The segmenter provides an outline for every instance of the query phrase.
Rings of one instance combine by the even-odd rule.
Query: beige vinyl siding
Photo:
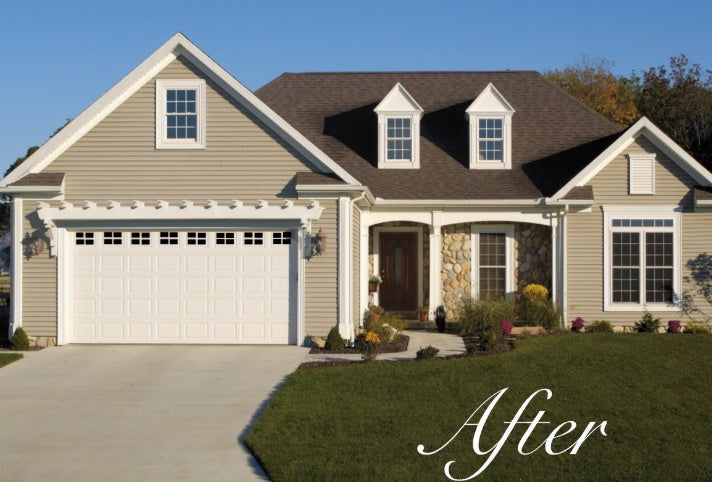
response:
[[[353,211],[352,222],[352,292],[353,316],[353,326],[358,328],[360,317],[360,240],[361,236],[360,229],[360,220],[361,212],[359,208],[354,206]]]
[[[603,311],[604,301],[604,288],[603,217],[602,206],[611,205],[682,206],[687,213],[692,210],[692,188],[696,183],[687,173],[647,139],[641,136],[620,155],[613,160],[588,183],[593,187],[595,204],[589,213],[572,213],[567,218],[567,313],[569,321],[579,316],[587,320],[606,319],[619,324],[631,324],[640,318],[641,314],[636,312]],[[655,195],[629,195],[628,153],[656,153],[655,174]],[[685,235],[686,224],[699,224],[700,215],[691,213],[683,216],[683,233],[682,237],[683,267],[687,256],[693,251],[700,242],[694,241],[691,247]],[[654,316],[667,320],[680,315],[675,312],[653,312]],[[712,240],[712,223],[695,229],[707,230],[708,238]]]
[[[338,204],[336,200],[322,200],[321,205],[326,207],[321,219],[312,223],[312,235],[316,234],[320,228],[327,237],[327,248],[326,253],[312,257],[306,260],[305,315],[305,335],[326,336],[328,332],[337,322],[337,287],[338,283],[337,274],[337,254],[338,250],[337,233],[337,218]]]
[[[175,203],[183,199],[200,200],[208,198],[221,202],[239,199],[247,202],[262,199],[272,200],[287,197],[296,197],[293,178],[296,172],[314,170],[307,161],[282,141],[246,110],[230,99],[228,95],[180,56],[141,88],[42,172],[66,172],[66,199],[71,202],[113,200],[126,203],[134,199],[146,201],[164,200]],[[206,78],[206,149],[155,149],[155,79],[191,79]]]
[[[29,258],[23,253],[22,271],[23,269],[22,286],[23,299],[22,304],[22,325],[28,335],[57,337],[56,329],[57,297],[57,270],[56,257],[49,257],[49,246],[45,243],[46,247],[43,252]],[[34,213],[37,204],[37,200],[23,199],[23,238],[27,235],[36,239],[38,235],[47,244],[49,239],[40,235],[44,232],[44,225]]]
[[[262,199],[275,203],[289,197],[298,205],[308,204],[308,200],[296,200],[295,172],[316,170],[311,164],[182,57],[179,57],[152,79],[47,167],[42,172],[65,172],[65,199],[76,204],[88,199],[104,207],[109,200],[128,203],[135,199],[150,205],[160,199],[174,204],[186,198],[199,204],[210,198],[222,204],[238,199],[248,204]],[[155,79],[191,79],[204,78],[206,82],[206,149],[155,149]],[[313,224],[322,227],[329,237],[331,248],[326,255],[306,261],[306,334],[325,334],[336,321],[336,222],[337,210],[335,201],[324,201],[325,210],[322,219]],[[26,263],[23,286],[25,319],[32,335],[56,336],[56,261],[46,253]],[[35,209],[34,202],[27,202],[27,210]]]
[[[707,317],[712,317],[712,307],[704,297],[696,291],[701,287],[690,278],[690,270],[686,263],[693,261],[700,255],[712,256],[712,213],[706,212],[704,213],[684,213],[682,217],[682,288],[683,294],[689,294],[692,298],[694,307],[704,312]],[[694,314],[691,316],[699,321],[705,321],[704,317]]]

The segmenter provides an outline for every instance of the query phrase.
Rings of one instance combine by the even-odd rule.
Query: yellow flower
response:
[[[376,333],[372,331],[368,331],[366,335],[366,341],[369,343],[379,344],[380,343],[380,339],[377,333]]]
[[[542,285],[533,283],[527,285],[522,291],[523,296],[531,301],[536,300],[542,300],[547,298],[549,293],[547,288]]]

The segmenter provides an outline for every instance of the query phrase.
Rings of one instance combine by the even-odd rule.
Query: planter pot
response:
[[[419,315],[419,319],[421,323],[425,323],[428,322],[428,315],[426,312],[425,314],[421,314]]]
[[[369,283],[369,292],[377,292],[378,290],[379,284],[377,283]]]

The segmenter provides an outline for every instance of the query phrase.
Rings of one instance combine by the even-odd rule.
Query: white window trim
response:
[[[650,154],[646,153],[646,154],[628,154],[629,162],[629,195],[651,195],[655,194],[655,165],[656,156],[654,153]],[[633,169],[633,165],[635,161],[651,161],[651,185],[649,190],[641,190],[634,188]]]
[[[507,298],[514,294],[514,226],[510,224],[476,224],[471,227],[472,238],[471,243],[471,293],[473,298],[478,298],[480,290],[479,269],[480,271],[479,252],[480,234],[487,233],[492,233],[505,234],[506,240],[505,246],[506,250],[505,289]]]
[[[603,245],[604,255],[604,311],[639,312],[644,310],[653,311],[680,311],[681,280],[682,276],[681,263],[681,249],[682,217],[677,206],[654,207],[646,206],[604,206],[603,227],[604,241]],[[631,232],[635,230],[642,233],[644,228],[619,227],[611,228],[611,221],[615,218],[626,218],[645,219],[664,218],[673,219],[673,228],[663,227],[651,228],[656,232],[673,232],[673,303],[646,303],[644,290],[645,284],[645,263],[641,262],[640,291],[641,289],[640,303],[613,303],[611,290],[612,286],[612,258],[610,250],[613,232]],[[640,255],[642,260],[645,253],[643,249]],[[644,245],[642,237],[640,242]]]
[[[420,165],[419,158],[420,120],[421,114],[418,112],[383,112],[378,114],[378,134],[379,138],[378,145],[378,168],[395,169],[417,169]],[[410,119],[411,127],[411,159],[395,160],[389,160],[387,157],[387,120],[396,118],[405,118]]]
[[[204,79],[195,79],[187,80],[183,79],[181,80],[156,80],[156,149],[204,149],[206,145],[206,84]],[[197,139],[167,139],[166,134],[165,118],[166,98],[166,91],[172,89],[196,89],[197,131]]]
[[[512,114],[504,113],[479,113],[470,115],[470,125],[469,129],[470,137],[470,169],[511,169],[511,128]],[[503,150],[502,161],[483,161],[479,160],[479,132],[478,125],[480,119],[502,119],[503,123]]]

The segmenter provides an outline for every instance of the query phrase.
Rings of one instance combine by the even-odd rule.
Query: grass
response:
[[[292,373],[249,433],[246,442],[273,480],[445,480],[443,466],[453,459],[452,476],[463,479],[473,474],[486,458],[474,454],[472,447],[474,427],[466,427],[448,447],[432,457],[416,453],[419,444],[432,451],[446,442],[486,398],[504,387],[510,387],[487,421],[481,447],[489,449],[504,431],[503,421],[510,420],[524,400],[534,391],[544,387],[553,390],[553,398],[537,397],[521,418],[530,421],[539,410],[546,410],[545,420],[554,422],[546,428],[538,427],[527,445],[528,451],[540,444],[555,426],[570,419],[579,423],[574,435],[558,439],[553,448],[560,450],[574,442],[587,422],[607,420],[607,437],[592,435],[575,455],[550,456],[540,449],[530,456],[519,455],[516,446],[527,426],[518,426],[492,464],[476,480],[712,480],[712,443],[709,434],[709,408],[712,403],[712,335],[656,335],[571,334],[529,339],[518,343],[514,351],[485,357],[386,364],[359,364],[304,370]]]
[[[0,353],[0,367],[2,367],[20,359],[23,358],[23,355],[19,353]]]

